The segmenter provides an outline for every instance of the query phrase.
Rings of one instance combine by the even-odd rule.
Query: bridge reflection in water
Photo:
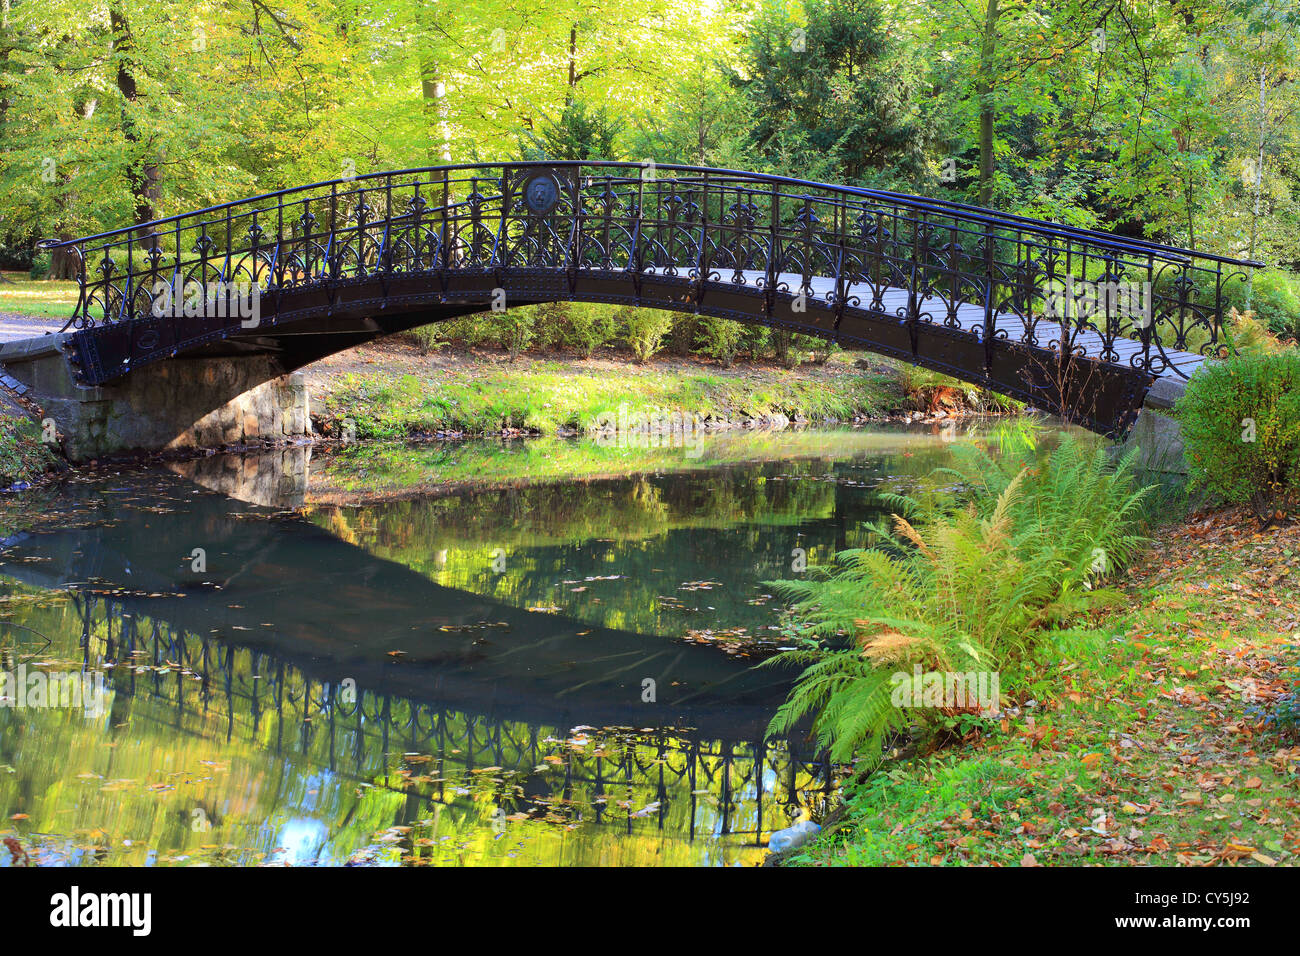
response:
[[[762,459],[708,466],[741,450],[711,445],[702,470],[376,501],[357,506],[312,504],[317,494],[352,496],[345,455],[307,464],[305,451],[206,463],[187,470],[210,491],[171,473],[120,475],[63,485],[0,554],[6,616],[51,640],[49,647],[6,631],[0,651],[54,668],[105,670],[112,694],[108,716],[95,722],[64,710],[0,711],[0,786],[0,812],[29,816],[15,831],[49,861],[164,862],[373,861],[571,863],[735,862],[760,857],[762,838],[829,793],[830,769],[813,755],[763,743],[766,721],[785,696],[792,674],[750,666],[762,651],[732,654],[732,631],[759,638],[777,617],[759,582],[782,576],[794,541],[818,555],[855,543],[858,525],[880,514],[877,488],[941,463],[945,444],[935,435],[835,436],[859,451],[842,459],[819,451],[812,436],[791,436]],[[479,447],[429,449],[431,474],[479,469]],[[483,570],[498,545],[508,549],[511,569],[499,575]],[[687,632],[697,621],[724,632],[717,644]],[[371,454],[356,464],[376,479],[388,473]],[[646,675],[659,683],[655,702],[641,699]],[[206,548],[206,572],[190,565],[194,547]],[[541,444],[528,450],[544,457],[563,450]],[[737,556],[719,567],[718,550]]]
[[[180,732],[224,735],[225,741],[258,744],[288,764],[304,763],[326,769],[337,781],[384,788],[408,798],[397,830],[469,799],[502,835],[527,819],[555,827],[588,823],[625,829],[649,826],[692,841],[701,836],[759,847],[771,831],[787,825],[808,806],[816,808],[834,790],[833,768],[825,761],[756,739],[714,739],[698,730],[564,728],[505,718],[495,713],[451,709],[438,701],[436,686],[426,700],[397,694],[383,687],[324,680],[267,652],[185,631],[129,612],[120,601],[84,592],[72,597],[81,622],[82,665],[89,670],[108,669],[112,724],[117,724],[140,697],[163,703],[171,726]],[[370,859],[379,851],[374,846],[352,850],[356,859]],[[221,810],[203,811],[219,824]]]

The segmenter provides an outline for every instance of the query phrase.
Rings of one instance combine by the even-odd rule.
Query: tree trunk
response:
[[[451,163],[450,135],[445,83],[441,78],[437,63],[430,54],[422,58],[421,69],[421,89],[425,113],[431,133],[431,144],[429,150],[431,164]]]
[[[110,23],[113,35],[112,50],[118,61],[116,85],[124,101],[121,114],[121,130],[129,147],[127,177],[134,201],[135,222],[144,223],[157,218],[157,205],[160,194],[158,162],[146,156],[148,148],[141,136],[133,111],[138,99],[136,72],[138,68],[131,55],[134,51],[134,39],[125,13],[117,6],[110,8]],[[142,235],[147,235],[150,231],[142,231]]]
[[[1000,15],[999,0],[987,0],[985,20],[980,55],[979,76],[976,87],[979,105],[979,205],[990,206],[993,196],[995,111],[994,95],[995,85],[995,69],[993,61],[997,46],[997,23]]]
[[[577,30],[577,23],[571,24],[568,53],[568,72],[565,104],[566,108],[573,104],[577,79],[576,56]]]
[[[80,267],[80,262],[77,256],[68,248],[53,249],[50,254],[51,260],[49,275],[50,279],[73,280],[78,278]],[[66,240],[73,237],[65,235],[59,238]]]

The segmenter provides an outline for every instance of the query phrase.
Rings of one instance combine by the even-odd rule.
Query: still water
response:
[[[781,646],[780,601],[769,584],[864,541],[864,525],[885,513],[880,497],[948,460],[950,432],[841,430],[717,436],[694,448],[607,446],[572,440],[296,448],[67,481],[0,502],[0,670],[10,675],[0,707],[0,812],[0,863],[178,865],[750,864],[760,862],[769,833],[823,807],[836,775],[802,740],[765,740],[764,727],[795,675],[755,665]]]

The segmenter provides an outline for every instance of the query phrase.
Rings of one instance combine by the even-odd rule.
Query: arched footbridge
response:
[[[730,170],[606,162],[552,162],[445,166],[380,173],[299,187],[45,247],[66,247],[80,260],[80,297],[63,347],[82,386],[119,382],[143,366],[182,357],[270,354],[279,370],[290,370],[381,335],[463,315],[562,300],[656,307],[781,328],[912,362],[997,391],[1114,436],[1127,431],[1157,378],[1183,379],[1225,348],[1223,321],[1231,283],[1245,281],[1255,263],[928,198]],[[199,308],[186,308],[187,289],[199,289],[208,300]]]

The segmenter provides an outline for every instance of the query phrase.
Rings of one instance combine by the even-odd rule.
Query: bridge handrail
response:
[[[920,328],[939,327],[980,347],[983,373],[926,354],[923,360],[988,381],[1006,342],[1052,368],[1087,358],[1120,375],[1190,375],[1201,361],[1230,347],[1223,317],[1257,262],[1084,229],[947,200],[723,168],[601,160],[443,164],[371,173],[295,186],[80,238],[42,241],[43,249],[73,248],[79,260],[80,296],[64,330],[95,331],[76,340],[86,382],[100,383],[149,360],[237,332],[190,323],[193,280],[221,306],[245,284],[273,297],[273,322],[309,311],[301,302],[332,315],[337,304],[385,310],[397,276],[399,313],[427,300],[464,302],[466,284],[490,275],[501,289],[514,282],[530,294],[564,295],[557,285],[538,285],[538,270],[562,270],[571,296],[641,304],[646,275],[666,275],[683,288],[649,303],[771,322],[788,295],[795,299],[788,327],[840,341],[846,314],[866,342],[922,361]],[[376,298],[357,298],[365,280],[377,280]],[[740,301],[733,292],[745,287],[763,293]],[[904,327],[909,341],[888,343]],[[548,188],[533,192],[544,172]],[[173,307],[184,296],[184,316]]]
[[[721,168],[672,164],[656,164],[653,169],[718,177],[731,177],[758,182],[821,190],[869,199],[875,199],[922,210],[933,210],[981,225],[993,223],[1086,241],[1094,245],[1150,255],[1164,259],[1177,258],[1183,262],[1199,259],[1246,268],[1263,268],[1265,263],[1187,249],[1004,212],[945,199],[918,196],[865,187],[830,184],[780,175]],[[601,169],[645,168],[645,163],[605,160],[558,160],[548,161],[489,162],[427,166],[362,174],[282,189],[99,233],[65,240],[42,239],[37,247],[48,250],[91,244],[140,233],[208,215],[328,187],[378,179],[457,171],[541,168],[546,169],[588,168]]]

